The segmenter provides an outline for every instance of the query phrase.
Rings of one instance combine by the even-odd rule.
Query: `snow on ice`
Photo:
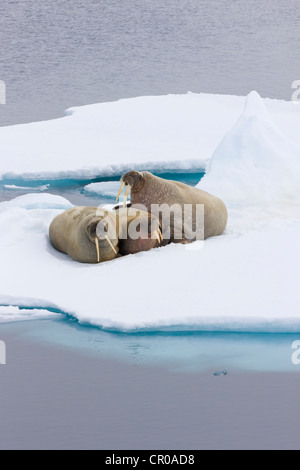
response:
[[[139,98],[75,108],[63,118],[46,122],[0,128],[1,153],[0,164],[2,179],[13,175],[24,178],[91,177],[133,169],[194,169],[206,165],[206,175],[197,186],[223,198],[228,208],[229,216],[228,227],[223,235],[206,240],[198,249],[188,249],[183,245],[172,245],[94,265],[81,264],[54,250],[49,241],[48,228],[52,219],[63,210],[73,206],[66,199],[47,193],[25,195],[0,204],[0,257],[1,261],[0,320],[20,318],[20,307],[28,307],[33,313],[64,312],[84,323],[120,330],[185,330],[291,332],[300,331],[300,294],[299,289],[300,267],[300,205],[299,201],[300,175],[300,110],[294,103],[260,98],[255,91],[246,97],[194,94]],[[114,190],[111,186],[104,189],[103,185],[96,191]]]

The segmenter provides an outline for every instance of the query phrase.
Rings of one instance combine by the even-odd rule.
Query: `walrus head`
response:
[[[90,240],[95,246],[97,257],[97,262],[104,261],[113,258],[118,252],[118,238],[116,235],[117,231],[116,225],[116,221],[112,215],[106,210],[103,214],[97,215],[91,218],[86,226],[86,231],[87,235]]]
[[[123,255],[137,253],[141,251],[147,251],[152,248],[160,246],[163,239],[160,228],[160,222],[157,217],[147,212],[140,209],[130,207],[128,208],[120,208],[116,209],[116,213],[119,223],[120,230],[119,249],[120,254]]]
[[[130,171],[121,177],[121,186],[120,188],[117,196],[116,201],[117,202],[125,186],[126,188],[123,203],[123,207],[125,207],[129,192],[130,191],[133,193],[140,191],[143,186],[145,182],[144,173],[146,172]]]

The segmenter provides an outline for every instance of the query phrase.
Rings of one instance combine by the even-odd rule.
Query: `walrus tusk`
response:
[[[95,242],[97,254],[97,261],[99,264],[100,260],[100,256],[99,249],[98,238],[95,238]]]
[[[112,249],[115,253],[116,255],[117,253],[117,252],[111,241],[108,236],[107,234],[105,237],[107,241],[111,247]]]
[[[161,240],[159,234],[157,230],[153,230],[155,231],[153,232],[155,236],[159,243],[161,242]]]
[[[163,241],[163,236],[160,229],[158,227],[158,232],[160,237],[160,241]]]
[[[125,207],[128,195],[131,188],[131,187],[132,186],[128,185],[125,192],[123,203],[123,207]]]
[[[116,198],[116,202],[117,202],[123,189],[125,186],[125,182],[122,182],[122,183],[119,190],[118,194]]]

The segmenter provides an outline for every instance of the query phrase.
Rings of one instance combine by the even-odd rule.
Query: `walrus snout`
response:
[[[105,244],[111,248],[116,255],[117,253],[117,248],[116,227],[112,228],[110,225],[110,227],[105,223],[103,223],[104,217],[97,217],[92,219],[88,225],[87,228],[88,235],[91,241],[95,244],[97,255],[97,261],[100,262],[100,252],[104,250],[105,252]]]
[[[119,197],[125,186],[126,186],[126,188],[123,203],[123,207],[125,207],[129,193],[129,191],[135,192],[136,190],[140,190],[142,186],[143,182],[143,174],[137,171],[134,170],[127,173],[121,177],[121,186],[118,193],[116,198],[116,202],[118,202]]]
[[[119,222],[120,233],[119,244],[119,253],[124,256],[125,255],[137,253],[141,251],[147,251],[153,248],[161,245],[163,238],[160,228],[160,222],[157,217],[139,208],[133,208],[120,208],[116,209],[117,218]]]
[[[132,187],[133,188],[137,183],[142,181],[143,177],[142,173],[134,170],[132,171],[131,171],[122,176],[121,181],[125,183],[125,185],[128,185]]]
[[[163,238],[161,230],[161,224],[158,217],[157,217],[152,214],[148,213],[148,235],[151,239],[156,238],[159,244],[163,241]]]
[[[89,238],[93,240],[97,237],[97,228],[99,223],[101,222],[102,218],[93,218],[95,219],[91,220],[87,226],[87,230]],[[105,228],[103,225],[103,230],[105,230]]]

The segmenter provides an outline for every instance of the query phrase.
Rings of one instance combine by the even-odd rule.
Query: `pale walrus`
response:
[[[119,256],[135,253],[148,250],[159,245],[161,240],[161,233],[159,229],[159,222],[152,217],[148,213],[135,209],[122,208],[113,212],[99,207],[93,207],[79,206],[65,211],[54,218],[49,227],[49,235],[52,245],[59,251],[69,255],[74,260],[85,263],[97,263],[114,259]],[[128,239],[128,234],[132,237]],[[151,225],[149,222],[151,218]]]
[[[126,185],[124,203],[125,205],[130,190],[131,194],[130,199],[131,207],[142,206],[149,212],[157,216],[159,215],[164,243],[174,242],[185,243],[193,241],[197,239],[204,239],[222,234],[226,228],[228,216],[226,207],[222,200],[204,191],[177,181],[163,179],[154,175],[147,171],[140,172],[136,171],[131,171],[122,176],[121,180],[122,184],[117,199]],[[164,215],[169,212],[169,219]],[[201,218],[201,207],[202,209],[202,221]],[[198,208],[200,216],[198,217]]]
[[[118,255],[118,239],[112,239],[107,236],[101,239],[97,234],[97,229],[98,225],[104,218],[109,217],[108,211],[103,211],[99,213],[99,209],[95,207],[78,206],[67,210],[55,217],[51,223],[49,229],[49,235],[52,245],[59,251],[69,255],[74,260],[85,263],[96,263],[113,259]],[[112,225],[114,222],[114,218],[112,218]],[[105,226],[102,231],[105,232]]]

